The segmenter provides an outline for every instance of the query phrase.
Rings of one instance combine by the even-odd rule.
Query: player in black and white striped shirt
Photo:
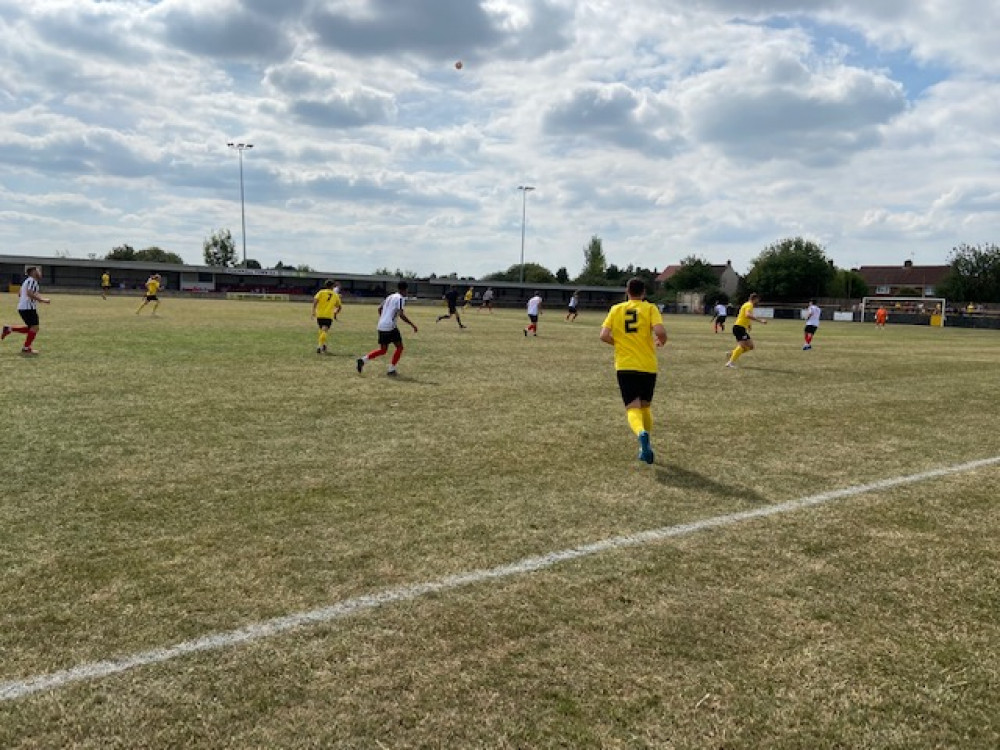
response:
[[[26,269],[26,277],[21,286],[18,304],[18,312],[25,325],[15,327],[4,325],[0,331],[0,340],[4,339],[13,332],[26,334],[26,338],[21,353],[27,355],[34,355],[38,352],[31,347],[39,329],[39,318],[37,308],[38,303],[48,304],[51,300],[41,296],[39,292],[39,282],[42,275],[40,267],[33,266]]]

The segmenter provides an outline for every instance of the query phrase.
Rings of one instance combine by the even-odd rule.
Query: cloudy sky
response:
[[[952,246],[1000,241],[1000,4],[993,0],[173,0],[0,0],[0,254],[102,256],[115,245],[158,246],[201,264],[203,240],[215,229],[228,228],[241,248],[239,160],[227,141],[253,143],[244,161],[247,255],[264,263],[305,263],[321,270],[369,273],[379,267],[479,276],[520,261],[523,185],[534,186],[526,201],[526,260],[579,273],[590,236],[601,236],[609,263],[660,268],[691,255],[745,269],[766,245],[797,234],[820,242],[838,265],[946,262]]]

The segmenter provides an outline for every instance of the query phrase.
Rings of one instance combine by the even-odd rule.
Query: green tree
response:
[[[113,248],[106,256],[105,259],[110,260],[132,261],[135,260],[135,249],[131,246],[127,244],[123,244]]]
[[[851,299],[862,298],[868,294],[868,286],[861,274],[857,271],[844,269],[837,269],[827,289],[826,296],[844,299]]]
[[[233,267],[237,265],[237,254],[230,230],[220,230],[213,232],[211,236],[203,242],[205,264],[209,266],[226,267]]]
[[[704,292],[709,289],[718,290],[719,276],[707,261],[692,255],[683,259],[677,272],[669,279],[668,283],[675,291],[695,291]]]
[[[550,283],[558,283],[555,275],[548,269],[536,263],[524,263],[524,280],[527,284]],[[498,281],[519,282],[521,277],[521,264],[514,264],[505,271],[494,272],[483,277],[480,281]]]
[[[381,276],[394,277],[400,279],[417,279],[418,277],[415,271],[403,270],[398,267],[394,270],[391,270],[387,267],[377,268],[372,275]],[[452,273],[451,278],[457,278],[457,274]],[[305,270],[312,270],[305,266]],[[298,270],[304,270],[301,266]]]
[[[166,251],[156,246],[152,246],[135,252],[134,257],[136,261],[168,263],[180,265],[184,263],[183,259],[178,254]]]
[[[595,234],[583,251],[585,264],[582,272],[575,280],[576,284],[594,286],[607,285],[607,262],[601,238]]]
[[[949,274],[936,290],[937,294],[956,301],[986,303],[1000,302],[1000,246],[993,244],[971,246],[964,243],[952,249]]]
[[[557,283],[564,284],[568,284],[570,279],[566,267],[561,267],[556,271],[555,276]]]
[[[763,299],[777,301],[800,301],[808,298],[826,296],[827,290],[835,274],[834,266],[826,256],[822,247],[811,241],[796,237],[782,240],[767,247],[754,261],[750,272],[745,279],[745,289],[759,293]]]

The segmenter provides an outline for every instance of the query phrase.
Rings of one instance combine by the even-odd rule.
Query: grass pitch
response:
[[[823,323],[810,352],[801,351],[801,323],[776,321],[754,329],[759,349],[743,357],[737,372],[722,368],[732,336],[713,334],[707,317],[670,317],[654,408],[656,464],[640,465],[618,396],[610,349],[596,340],[602,315],[586,313],[569,325],[558,310],[543,313],[539,338],[523,338],[521,311],[468,312],[464,332],[452,320],[434,324],[440,306],[410,306],[419,334],[402,330],[407,345],[398,380],[385,377],[386,359],[373,361],[359,378],[354,359],[375,346],[375,307],[349,304],[331,333],[330,356],[317,356],[309,305],[165,299],[156,318],[133,315],[139,299],[59,296],[43,309],[37,359],[20,358],[17,335],[0,345],[3,477],[0,502],[0,683],[161,647],[386,589],[499,565],[624,534],[718,516],[837,489],[1000,455],[996,385],[1000,345],[997,332]],[[799,747],[992,748],[1000,744],[996,696],[1000,688],[1000,518],[995,491],[1000,468],[991,467],[642,547],[588,557],[535,573],[431,595],[276,637],[0,702],[0,747]],[[4,318],[13,318],[13,296],[3,295]]]

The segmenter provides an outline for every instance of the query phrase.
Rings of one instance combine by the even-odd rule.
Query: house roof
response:
[[[908,263],[902,266],[861,266],[857,270],[869,286],[916,287],[932,286],[940,284],[946,277],[951,269],[950,265],[917,266]]]

